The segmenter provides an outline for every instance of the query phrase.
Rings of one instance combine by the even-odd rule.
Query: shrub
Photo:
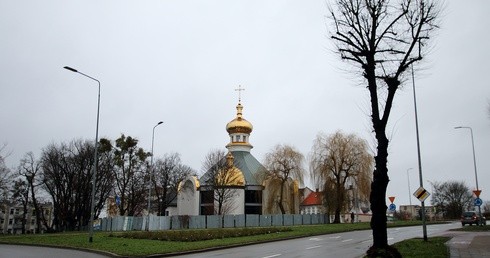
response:
[[[228,238],[233,237],[251,236],[258,235],[292,231],[292,229],[287,227],[267,227],[263,228],[244,228],[222,229],[212,229],[190,230],[177,230],[155,231],[145,232],[147,231],[141,231],[125,232],[117,236],[119,237],[135,239],[145,239],[165,241],[174,241],[187,242],[207,240]],[[114,237],[117,235],[110,235]]]

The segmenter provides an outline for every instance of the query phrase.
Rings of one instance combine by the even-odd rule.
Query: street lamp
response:
[[[411,197],[411,191],[410,182],[409,171],[413,169],[414,168],[408,168],[406,172],[407,172],[408,188],[409,199],[410,207],[412,206]]]
[[[98,134],[99,122],[100,100],[100,81],[88,75],[78,71],[75,69],[68,66],[63,67],[70,71],[80,74],[93,80],[97,81],[98,85],[98,99],[97,110],[96,133],[95,142],[94,165],[94,169],[93,171],[91,180],[92,184],[90,213],[89,236],[89,242],[92,243],[93,241],[93,221],[95,214],[94,207],[95,209],[95,186],[97,170],[98,150]]]
[[[454,129],[469,129],[471,134],[472,147],[473,155],[474,170],[475,174],[476,186],[476,190],[479,191],[478,178],[477,174],[476,157],[475,153],[474,140],[472,128],[467,126],[456,126],[458,127],[454,127]],[[481,206],[478,206],[479,214],[479,224],[482,225],[482,221]]]
[[[420,146],[419,133],[418,120],[417,107],[416,96],[415,83],[414,76],[413,63],[411,66],[412,81],[413,87],[414,110],[415,116],[416,136],[417,144],[418,164],[419,172],[419,179],[420,187],[424,188],[423,187],[423,177],[422,170],[421,155]],[[426,223],[425,209],[425,205],[424,201],[421,201],[421,207],[422,211],[421,215],[423,230],[423,238],[426,243],[428,241]]]
[[[153,171],[153,158],[154,136],[155,128],[164,122],[162,121],[160,121],[153,127],[152,134],[151,156],[150,159],[150,168],[148,194],[148,213],[147,230],[149,231],[150,226],[149,222],[150,216],[151,196],[151,178]]]
[[[413,169],[414,168],[408,168],[406,172],[407,173],[408,189],[409,198],[410,210],[410,217],[411,221],[413,219],[414,209],[412,205],[411,198],[412,195],[411,192],[410,180],[409,171]]]

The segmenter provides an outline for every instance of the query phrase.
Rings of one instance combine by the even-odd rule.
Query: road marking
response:
[[[354,240],[352,239],[348,239],[341,241],[342,242],[348,242]]]
[[[315,246],[307,247],[306,250],[314,249],[317,248],[321,247],[321,245],[317,245]]]
[[[342,236],[335,236],[333,237],[328,237],[331,239],[338,239]]]
[[[364,243],[372,242],[372,240],[367,240],[365,241],[361,242]]]
[[[264,258],[271,258],[281,256],[281,254],[276,254],[272,255],[263,257]]]
[[[387,239],[389,242],[389,240],[393,240],[395,238],[392,237]]]
[[[315,241],[320,241],[323,239],[319,238],[311,238],[308,240]]]

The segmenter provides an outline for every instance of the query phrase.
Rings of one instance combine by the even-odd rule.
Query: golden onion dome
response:
[[[242,113],[243,107],[240,102],[236,107],[237,111],[237,115],[236,118],[231,121],[226,125],[226,129],[229,134],[238,133],[244,133],[249,134],[252,132],[253,128],[252,124],[248,121],[242,117]]]

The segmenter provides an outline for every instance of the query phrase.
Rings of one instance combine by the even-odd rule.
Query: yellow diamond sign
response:
[[[412,194],[422,202],[424,202],[430,194],[427,190],[422,187],[420,187]]]

